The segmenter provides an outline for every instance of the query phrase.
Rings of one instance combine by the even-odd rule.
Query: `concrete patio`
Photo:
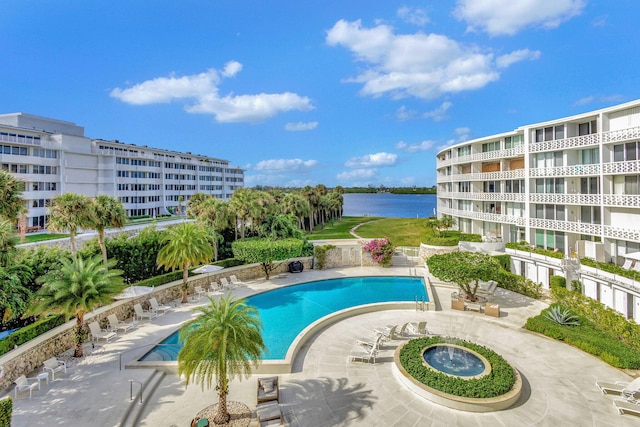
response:
[[[433,284],[438,311],[391,310],[358,315],[328,326],[306,344],[295,360],[293,373],[280,375],[280,402],[288,425],[305,427],[340,426],[502,425],[547,426],[567,425],[596,426],[638,426],[638,418],[629,415],[619,416],[612,403],[613,398],[601,394],[594,384],[596,380],[630,380],[628,375],[579,350],[522,329],[525,320],[545,307],[544,303],[499,289],[494,300],[502,305],[503,316],[495,318],[474,312],[449,310],[449,295],[454,288],[443,284]],[[429,330],[433,333],[464,338],[492,348],[519,370],[524,379],[525,391],[519,402],[508,410],[482,414],[462,412],[437,405],[416,396],[398,383],[391,370],[392,356],[399,341],[393,341],[382,348],[376,364],[346,362],[356,339],[369,337],[374,327],[427,319]],[[124,363],[137,357],[192,315],[190,303],[152,321],[143,322],[132,332],[119,337],[117,341],[92,348],[86,345],[90,354],[70,368],[68,374],[57,376],[55,381],[35,392],[32,399],[22,394],[14,403],[13,426],[119,426],[130,405],[130,380],[134,380],[134,395],[153,372],[146,369],[119,369],[121,358]],[[148,388],[143,395],[144,405],[134,403],[129,422],[138,416],[140,426],[186,426],[199,410],[217,401],[215,389],[202,391],[199,385],[184,386],[184,381],[173,374],[157,377],[157,389],[151,394]],[[298,282],[337,277],[368,275],[409,275],[408,268],[383,269],[373,267],[311,271],[298,274],[287,274],[269,281],[256,281],[236,291],[241,296]],[[229,400],[242,401],[254,410],[257,375],[232,383]]]

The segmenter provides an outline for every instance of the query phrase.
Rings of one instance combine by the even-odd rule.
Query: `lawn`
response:
[[[65,238],[69,237],[69,235],[67,234],[55,234],[47,233],[45,234],[40,234],[26,235],[25,238],[25,242],[23,243],[33,243],[43,241]]]
[[[324,229],[316,228],[313,233],[308,236],[310,240],[339,239],[350,239],[354,237],[349,232],[352,228],[360,224],[381,219],[381,217],[375,217],[360,216],[356,217],[342,217],[342,219],[337,221],[332,221],[325,224]]]

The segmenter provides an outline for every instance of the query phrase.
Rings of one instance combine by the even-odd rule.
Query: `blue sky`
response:
[[[219,157],[246,169],[246,186],[263,185],[295,186],[314,185],[430,186],[435,184],[435,153],[447,145],[514,129],[521,125],[563,117],[640,98],[639,24],[640,4],[637,0],[468,0],[396,2],[392,1],[301,1],[120,0],[70,1],[3,0],[0,38],[3,48],[3,65],[0,69],[0,113],[22,112],[75,122],[84,127],[86,136]]]

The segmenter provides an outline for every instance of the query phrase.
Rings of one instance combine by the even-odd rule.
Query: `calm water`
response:
[[[424,218],[436,215],[435,210],[437,206],[437,198],[435,194],[411,194],[369,193],[352,193],[348,194],[344,194],[344,216],[374,216],[404,218]]]
[[[356,277],[318,281],[276,289],[252,296],[247,298],[249,304],[257,307],[264,327],[263,338],[269,353],[262,358],[268,360],[284,359],[291,344],[300,332],[310,324],[323,317],[334,312],[359,305],[392,301],[404,301],[427,300],[423,278],[412,277]],[[178,332],[161,342],[166,345],[157,347],[139,359],[149,361],[176,360],[180,348],[178,344]]]

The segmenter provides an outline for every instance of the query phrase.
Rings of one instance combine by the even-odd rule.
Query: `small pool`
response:
[[[484,373],[487,369],[487,364],[477,355],[473,352],[461,346],[446,344],[438,344],[427,348],[423,353],[423,357],[426,363],[434,369],[445,373],[449,375],[464,377],[477,377]]]
[[[354,277],[311,282],[272,290],[248,297],[248,304],[257,307],[264,326],[263,337],[268,352],[263,356],[263,360],[275,360],[284,359],[287,351],[298,334],[310,324],[323,317],[337,311],[361,305],[386,302],[411,302],[417,300],[428,302],[428,297],[423,279],[416,277]],[[138,360],[140,361],[175,361],[180,348],[177,332],[168,337]]]

